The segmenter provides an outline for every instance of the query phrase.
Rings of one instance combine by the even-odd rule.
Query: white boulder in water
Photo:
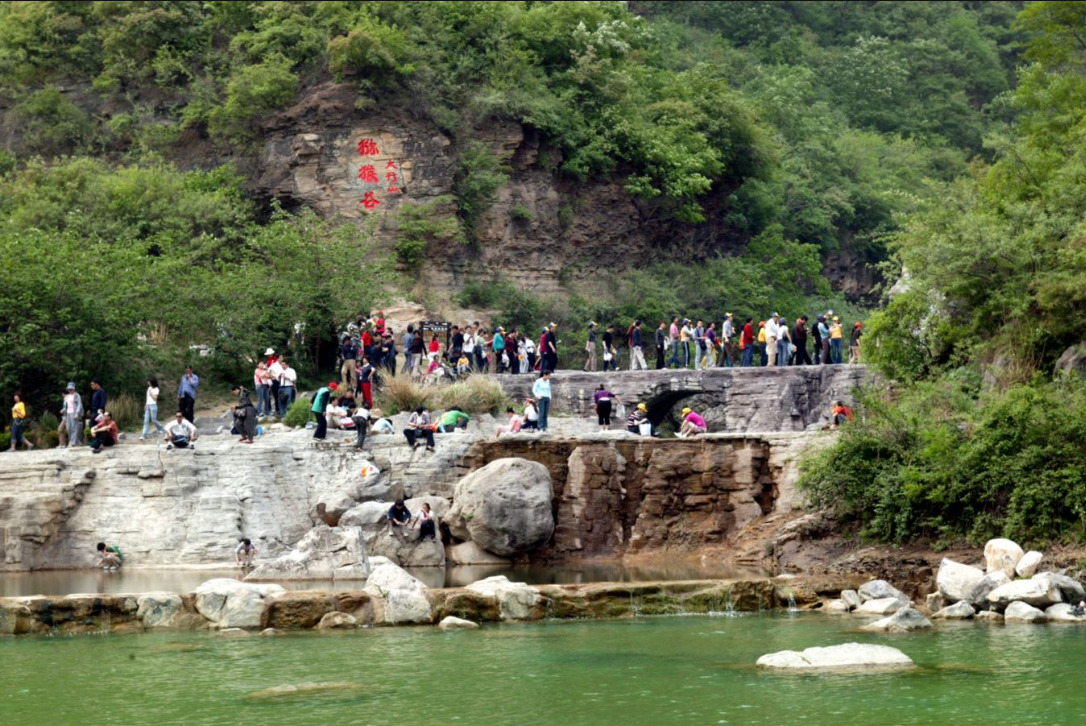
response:
[[[933,628],[932,623],[921,613],[911,606],[904,606],[892,615],[864,626],[860,629],[872,631],[900,633]]]
[[[940,564],[936,579],[939,593],[951,603],[966,600],[972,590],[984,577],[985,573],[979,568],[959,563],[948,558],[943,558]]]
[[[285,591],[281,586],[274,584],[253,584],[227,578],[217,578],[205,582],[196,589],[195,607],[199,613],[216,627],[221,629],[236,628],[258,628],[261,624],[261,619],[265,605],[265,597]]]
[[[1016,565],[1016,572],[1019,577],[1031,578],[1036,572],[1043,557],[1043,553],[1036,551],[1029,551],[1022,557]]]
[[[533,608],[540,599],[539,591],[525,583],[511,582],[504,576],[493,576],[468,585],[465,589],[487,597],[496,597],[500,606],[500,613],[503,620],[515,620],[528,618]]]
[[[968,602],[962,601],[946,607],[933,614],[933,618],[937,619],[960,620],[973,618],[976,612]]]
[[[1006,606],[1018,601],[1033,606],[1045,607],[1063,601],[1060,590],[1051,580],[1040,578],[1035,578],[1030,580],[1018,580],[1010,582],[995,589],[988,596],[988,601],[995,607]]]
[[[989,575],[994,572],[1001,571],[1005,573],[1007,577],[1013,579],[1016,575],[1015,567],[1025,554],[1022,548],[1014,542],[1008,539],[997,538],[988,541],[985,546],[984,553],[986,564],[986,571]]]
[[[903,607],[910,605],[910,601],[906,598],[890,597],[876,599],[869,599],[854,611],[859,614],[880,615],[888,615],[896,612]]]
[[[757,661],[757,666],[762,668],[807,671],[827,671],[912,668],[915,664],[909,657],[896,648],[883,645],[847,643],[833,646],[808,648],[802,651],[783,651],[762,656]]]
[[[431,605],[426,595],[426,586],[397,565],[389,562],[375,566],[363,589],[371,594],[380,597],[383,604],[383,622],[390,624],[430,622],[432,615]]]
[[[1043,623],[1047,621],[1047,617],[1045,613],[1038,609],[1024,602],[1013,602],[1007,606],[1004,615],[1004,621],[1008,623],[1014,622],[1023,623]]]
[[[910,599],[907,595],[893,586],[885,580],[872,580],[862,585],[858,590],[858,594],[863,601],[891,598],[897,598],[908,602]]]

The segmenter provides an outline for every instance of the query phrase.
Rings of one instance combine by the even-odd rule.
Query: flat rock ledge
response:
[[[862,672],[873,670],[895,670],[912,668],[916,665],[910,658],[899,650],[890,646],[854,643],[847,643],[826,647],[814,647],[799,651],[788,650],[764,655],[757,660],[756,665],[761,668],[789,671]]]

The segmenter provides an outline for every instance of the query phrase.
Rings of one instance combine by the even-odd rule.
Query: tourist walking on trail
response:
[[[147,440],[152,422],[160,434],[166,430],[157,418],[158,410],[158,400],[160,391],[157,378],[152,377],[147,380],[148,386],[145,393],[145,405],[143,429],[139,440]]]
[[[200,380],[199,376],[195,374],[192,366],[187,366],[180,382],[178,392],[178,407],[187,421],[194,422],[194,417],[195,403]]]
[[[832,363],[837,364],[842,363],[842,355],[843,329],[838,317],[834,315],[830,329],[831,357]]]
[[[551,372],[548,370],[543,370],[540,375],[533,384],[532,391],[533,396],[536,400],[539,411],[539,431],[545,433],[548,429],[548,421],[551,399],[551,387],[550,378]]]
[[[492,357],[490,363],[490,371],[492,374],[501,372],[502,359],[505,353],[504,327],[498,326],[495,330],[491,343]]]
[[[704,332],[706,360],[705,368],[709,369],[715,366],[716,362],[716,355],[719,343],[715,326],[715,322],[710,322]]]
[[[27,450],[35,448],[29,441],[25,439],[24,431],[27,413],[20,390],[13,393],[14,404],[12,410],[12,421],[10,429],[10,451],[16,451],[19,444],[24,444]]]
[[[668,334],[665,321],[661,321],[655,333],[656,359],[656,363],[655,370],[662,370],[665,366],[665,351],[667,346]]]
[[[60,446],[74,447],[81,444],[83,433],[83,428],[84,409],[81,395],[77,393],[75,382],[68,382],[60,411],[61,422],[58,428]]]
[[[327,425],[327,421],[325,413],[328,407],[332,392],[337,390],[338,386],[334,381],[325,386],[320,388],[316,394],[311,409],[317,420],[316,430],[313,438],[317,440],[322,440],[326,438]]]
[[[690,325],[691,320],[684,318],[680,330],[680,335],[679,339],[681,347],[681,367],[685,369],[689,369],[691,355],[690,346],[694,336],[694,332]]]
[[[767,340],[765,328],[766,328],[766,321],[759,321],[759,330],[757,338],[759,354],[759,367],[763,367],[768,365]]]
[[[616,398],[612,392],[608,390],[604,384],[600,384],[593,395],[594,402],[600,428],[600,430],[610,430],[613,407]]]
[[[413,343],[415,337],[413,324],[409,324],[405,332],[401,337],[401,346],[404,353],[404,362],[401,369],[401,373],[410,375],[412,371],[411,356],[411,351]]]
[[[643,354],[643,343],[641,329],[641,322],[639,319],[634,321],[633,325],[629,332],[628,341],[631,351],[630,371],[641,369],[647,370],[648,367]]]
[[[279,386],[277,402],[279,407],[279,416],[282,417],[294,403],[297,393],[296,387],[297,383],[297,373],[289,364],[286,360],[281,358],[277,362],[281,369],[279,380],[280,384]]]
[[[860,340],[863,334],[862,326],[862,322],[856,321],[850,335],[850,341],[849,364],[860,364]]]
[[[742,331],[740,335],[742,352],[742,367],[751,367],[753,362],[753,357],[755,346],[755,338],[753,330],[753,317],[748,317],[745,322]]]
[[[487,369],[487,365],[486,360],[488,348],[487,334],[480,324],[476,322],[475,345],[475,366],[477,371],[481,373],[485,373]]]
[[[735,340],[736,333],[733,321],[733,314],[729,312],[725,314],[721,335],[723,352],[721,366],[735,367]]]
[[[239,443],[253,444],[257,429],[256,410],[252,403],[249,391],[238,385],[231,387],[231,393],[238,398],[238,402],[233,408],[235,427],[240,437]]]
[[[614,345],[614,325],[609,325],[606,329],[602,337],[603,355],[603,371],[607,372],[609,368],[616,371],[618,370],[618,366],[616,357],[617,351]]]
[[[807,315],[802,315],[797,321],[793,329],[793,336],[792,341],[796,349],[794,361],[794,365],[810,365],[811,363],[807,350],[807,342],[808,332],[806,326],[809,319]]]
[[[766,348],[768,356],[768,366],[774,366],[779,364],[777,357],[777,346],[779,335],[779,325],[780,317],[778,313],[774,312],[769,320],[766,321],[765,334],[766,332]]]
[[[589,322],[588,327],[586,344],[585,349],[587,356],[585,364],[583,368],[584,372],[595,372],[597,363],[596,358],[596,322]]]
[[[410,350],[411,366],[411,375],[417,378],[421,375],[422,360],[424,356],[425,348],[425,340],[422,330],[417,332],[412,341]]]

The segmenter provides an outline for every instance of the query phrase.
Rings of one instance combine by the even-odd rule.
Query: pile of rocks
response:
[[[1047,622],[1086,622],[1086,616],[1074,615],[1074,608],[1086,597],[1086,591],[1080,583],[1062,573],[1039,570],[1044,557],[1043,553],[1035,551],[1026,552],[1016,543],[1008,539],[992,539],[986,543],[984,551],[984,569],[945,558],[941,561],[936,580],[938,592],[928,596],[927,606],[936,611],[932,617],[943,619],[964,619],[975,618],[993,622],[1042,623]]]
[[[839,599],[829,601],[825,607],[827,612],[847,613],[851,612],[859,615],[880,615],[886,617],[866,625],[861,629],[882,632],[908,632],[931,628],[932,624],[921,612],[914,608],[910,599],[907,595],[884,580],[872,580],[862,585],[856,590],[843,590]]]

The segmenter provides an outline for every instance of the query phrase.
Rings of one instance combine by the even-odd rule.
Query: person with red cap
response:
[[[315,397],[311,410],[315,414],[317,421],[317,427],[313,438],[317,440],[322,440],[326,438],[327,424],[325,413],[328,407],[332,392],[338,391],[338,384],[331,381],[328,385],[319,389]]]

